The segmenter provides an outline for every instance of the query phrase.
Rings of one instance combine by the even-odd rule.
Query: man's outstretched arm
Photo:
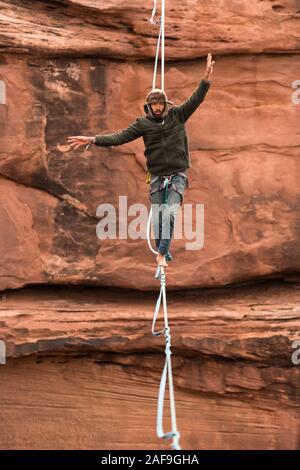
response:
[[[143,135],[143,131],[139,122],[138,118],[134,123],[130,124],[127,128],[117,132],[111,134],[99,135],[95,135],[93,139],[93,143],[98,146],[116,146],[124,144],[134,140],[142,136]]]
[[[129,125],[127,128],[112,134],[96,135],[94,137],[78,136],[72,136],[68,138],[68,144],[70,144],[70,147],[76,149],[83,145],[90,145],[93,143],[98,146],[117,146],[135,140],[143,135],[143,130],[138,117],[135,122]]]
[[[185,102],[178,106],[175,106],[175,112],[181,122],[186,122],[189,118],[195,111],[203,101],[211,84],[210,78],[213,71],[213,66],[215,62],[213,61],[210,52],[207,57],[207,65],[206,72],[204,78],[200,82],[197,89],[193,93]]]

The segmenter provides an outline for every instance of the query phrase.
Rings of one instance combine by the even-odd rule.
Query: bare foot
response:
[[[165,267],[169,265],[166,263],[165,256],[159,253],[156,258],[156,259],[158,266],[162,266]]]

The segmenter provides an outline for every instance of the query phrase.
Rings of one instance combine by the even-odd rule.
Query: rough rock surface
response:
[[[135,59],[148,59],[153,57],[158,26],[153,27],[149,22],[154,1],[130,0],[125,3],[117,0],[58,0],[54,1],[26,0],[0,0],[2,30],[0,36],[0,51],[30,54],[34,53],[85,56],[94,55],[122,60]],[[300,16],[300,7],[299,0],[256,0],[249,2],[234,0],[212,0],[206,3],[192,0],[166,2],[166,42],[165,46],[167,59],[194,59],[212,49],[219,55],[235,53],[288,52],[299,51],[300,43],[297,27]],[[159,1],[157,15],[160,13]]]
[[[155,286],[152,275],[154,260],[145,240],[145,223],[140,238],[98,240],[96,209],[102,203],[113,204],[119,215],[119,196],[127,197],[127,205],[144,204],[147,215],[149,210],[148,187],[145,182],[145,159],[142,139],[114,148],[94,147],[91,151],[69,150],[66,141],[69,135],[90,135],[112,132],[124,128],[142,114],[142,106],[151,81],[152,63],[122,63],[95,59],[35,58],[1,55],[0,78],[6,82],[7,105],[0,105],[1,139],[0,153],[1,197],[0,223],[8,233],[0,247],[0,289],[20,287],[33,282],[111,285],[127,288],[151,289]],[[192,167],[189,171],[190,185],[185,194],[185,202],[193,206],[193,227],[192,242],[196,237],[196,204],[204,204],[204,243],[202,249],[186,250],[191,235],[173,241],[174,264],[169,263],[169,288],[183,288],[222,285],[258,277],[275,276],[299,271],[299,145],[299,105],[292,103],[293,81],[300,76],[300,63],[294,54],[276,55],[245,55],[218,57],[212,85],[205,101],[187,123]],[[169,98],[179,104],[193,92],[205,69],[205,59],[167,65],[166,79]],[[23,245],[29,248],[21,254],[17,248]],[[201,239],[199,232],[203,224],[198,223],[197,240]],[[185,276],[178,276],[178,266],[184,271]],[[128,226],[136,216],[128,216]],[[17,225],[18,236],[11,237],[9,233],[16,232]],[[6,191],[13,196],[5,199]]]
[[[131,292],[86,288],[32,287],[3,293],[0,308],[1,337],[7,342],[8,364],[0,366],[1,387],[0,434],[0,448],[45,448],[166,449],[169,444],[158,440],[155,434],[156,404],[159,382],[164,360],[164,339],[151,336],[151,325],[156,293]],[[300,441],[300,366],[292,365],[293,341],[299,339],[300,285],[295,283],[283,284],[277,281],[270,281],[259,285],[206,289],[200,291],[172,292],[167,297],[172,339],[172,360],[178,423],[184,449],[298,449]],[[169,425],[167,410],[165,429]]]

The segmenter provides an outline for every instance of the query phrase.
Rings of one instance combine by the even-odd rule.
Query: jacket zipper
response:
[[[162,129],[163,145],[163,154],[164,162],[165,160],[167,167],[169,163],[169,161],[167,157],[166,159],[165,148],[165,136],[162,128],[160,129]],[[163,118],[162,125],[163,127],[165,120],[165,118]]]

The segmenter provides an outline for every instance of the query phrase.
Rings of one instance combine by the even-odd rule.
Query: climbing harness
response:
[[[163,203],[167,203],[168,201],[168,196],[169,188],[173,189],[181,194],[176,185],[177,184],[172,181],[171,181],[174,176],[179,175],[183,176],[186,180],[187,187],[189,184],[187,175],[183,172],[178,172],[173,174],[165,176],[155,176],[151,181],[151,185],[155,182],[160,178],[164,178],[164,182],[163,180],[160,185],[155,189],[151,189],[151,187],[150,186],[149,197],[150,201],[151,199],[151,195],[158,191],[160,191],[164,188],[164,196]],[[181,198],[181,205],[182,203],[182,196]]]
[[[168,189],[170,184],[172,184],[171,182],[172,176],[172,174],[170,177],[166,176],[164,182],[165,183],[164,186],[164,196],[163,203],[167,203],[168,197]]]
[[[179,442],[180,434],[177,428],[173,380],[171,360],[171,339],[170,328],[168,322],[166,290],[166,276],[163,266],[158,266],[155,274],[155,278],[160,280],[160,291],[155,308],[152,326],[152,335],[156,337],[165,335],[165,365],[161,377],[158,398],[157,414],[156,429],[158,437],[164,439],[172,439],[171,449],[181,450]],[[165,0],[162,0],[162,10],[160,19],[155,21],[156,4],[157,0],[154,0],[154,5],[151,18],[149,21],[153,24],[160,24],[159,34],[157,44],[154,71],[152,89],[155,89],[159,47],[161,41],[161,89],[164,90],[164,29],[165,7]],[[172,430],[168,432],[163,432],[163,423],[164,403],[167,380],[169,385],[169,396],[171,420],[171,424]],[[161,305],[161,300],[163,305],[164,319],[164,328],[159,331],[155,331],[155,326]],[[152,207],[151,205],[147,226],[147,240],[149,248],[155,254],[159,253],[152,247],[150,239],[150,231],[152,215]],[[164,189],[164,203],[167,202],[169,185],[173,175],[165,176],[162,185]],[[146,180],[147,184],[151,182],[151,173],[148,171]]]

